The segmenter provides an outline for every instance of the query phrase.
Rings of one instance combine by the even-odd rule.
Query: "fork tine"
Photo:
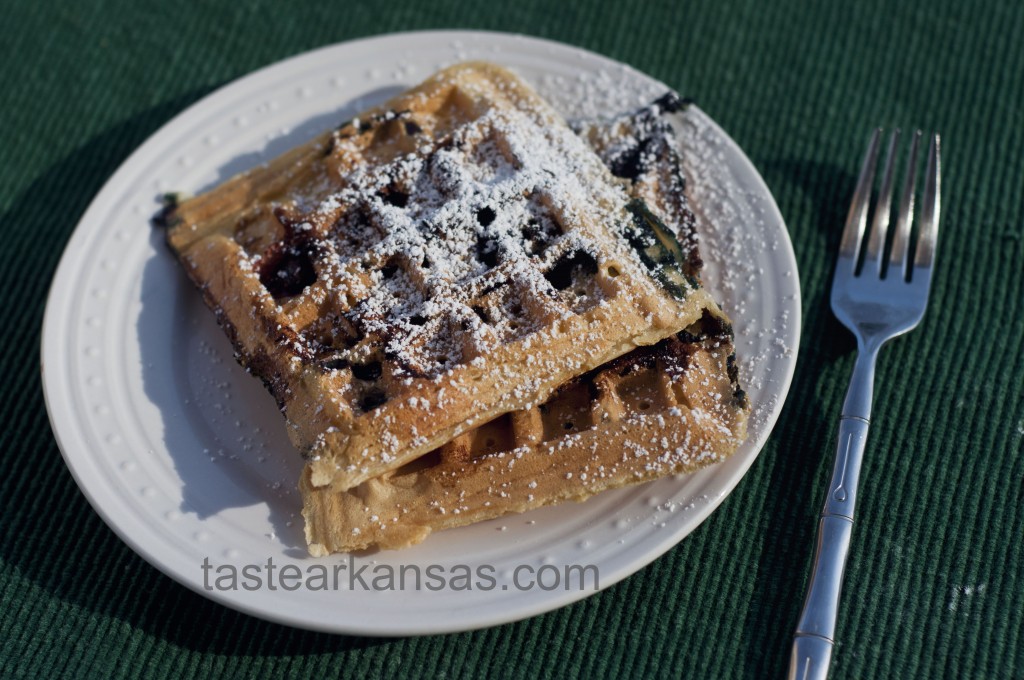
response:
[[[856,263],[865,226],[867,210],[874,178],[881,132],[881,128],[876,128],[872,134],[849,211],[840,245],[840,266],[848,266],[851,275],[856,267]],[[843,260],[847,258],[851,261],[847,264],[843,265]]]
[[[894,129],[890,136],[884,172],[881,186],[879,192],[869,234],[864,266],[866,268],[870,266],[875,276],[880,273],[885,243],[890,220],[893,182],[895,153],[899,141],[900,129]]]
[[[894,272],[901,278],[905,279],[907,271],[907,256],[908,245],[913,218],[915,195],[918,148],[922,132],[918,129],[912,139],[904,185],[899,206],[890,256],[890,262],[888,276],[892,276]]]
[[[920,228],[914,266],[922,268],[928,268],[932,266],[936,247],[940,207],[940,138],[938,134],[933,134],[929,148]]]

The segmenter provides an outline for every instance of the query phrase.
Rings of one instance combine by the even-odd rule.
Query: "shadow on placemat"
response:
[[[47,419],[39,371],[39,340],[46,293],[63,248],[80,216],[112,173],[136,147],[164,123],[210,90],[194,91],[147,110],[89,140],[39,176],[0,217],[0,231],[25,241],[0,251],[0,281],[11,294],[29,302],[7,323],[0,325],[0,340],[7,348],[20,348],[16,361],[9,355],[3,418],[8,425],[0,436],[0,469],[5,470],[0,486],[0,560],[7,585],[5,614],[34,624],[81,630],[100,647],[113,619],[178,647],[223,655],[253,653],[281,656],[371,647],[385,640],[303,632],[235,612],[195,594],[146,564],[105,525],[77,488],[61,458]],[[72,606],[54,606],[53,599]]]

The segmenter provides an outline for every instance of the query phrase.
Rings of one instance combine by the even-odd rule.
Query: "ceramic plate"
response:
[[[707,284],[735,321],[742,381],[754,405],[750,439],[733,458],[698,473],[604,494],[589,500],[438,533],[411,549],[315,559],[306,556],[296,483],[302,463],[286,439],[284,422],[269,394],[234,362],[231,346],[149,222],[162,192],[182,190],[196,193],[300,143],[458,60],[487,59],[513,68],[569,117],[612,115],[642,105],[668,88],[627,66],[577,48],[527,37],[479,32],[424,32],[391,35],[325,47],[266,68],[216,91],[175,118],[140,147],[109,180],[77,225],[55,276],[46,311],[42,351],[46,400],[53,428],[69,469],[98,513],[140,555],[177,581],[219,602],[254,615],[304,628],[356,634],[397,635],[448,632],[495,625],[552,610],[593,593],[595,572],[599,588],[608,587],[654,560],[698,526],[736,486],[758,454],[780,411],[794,370],[800,325],[799,286],[795,260],[783,220],[766,186],[738,146],[695,106],[686,115],[680,139],[687,157],[690,192],[702,215],[701,236]]]

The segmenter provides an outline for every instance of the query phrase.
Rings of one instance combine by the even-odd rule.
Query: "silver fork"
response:
[[[869,427],[875,365],[879,349],[887,341],[916,327],[924,314],[928,299],[936,247],[940,207],[940,140],[936,133],[930,139],[916,249],[910,255],[910,236],[914,210],[918,148],[922,132],[914,134],[886,268],[886,244],[889,228],[895,159],[900,133],[896,129],[890,136],[884,172],[865,249],[862,245],[879,152],[881,129],[876,129],[872,135],[843,233],[831,293],[832,312],[857,338],[858,354],[841,415],[834,467],[819,525],[814,565],[804,606],[794,638],[789,675],[790,680],[824,680],[827,676],[833,647],[842,580],[852,532],[859,475]],[[863,262],[857,265],[864,248]]]

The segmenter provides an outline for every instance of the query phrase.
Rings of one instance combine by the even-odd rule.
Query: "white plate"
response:
[[[668,88],[631,68],[577,48],[531,38],[480,32],[420,32],[385,36],[322,48],[258,71],[210,95],[171,121],[139,148],[112,177],[88,209],[67,246],[49,296],[43,334],[44,389],[52,425],[68,467],[97,512],[140,555],[177,581],[219,602],[257,616],[300,627],[355,634],[398,635],[460,631],[526,618],[588,596],[593,589],[518,590],[511,579],[517,566],[596,565],[602,589],[649,564],[699,525],[737,484],[756,457],[780,411],[793,374],[800,324],[800,295],[795,260],[782,217],[761,178],[736,144],[699,110],[691,111],[683,138],[691,171],[690,190],[707,217],[701,233],[707,283],[735,320],[742,380],[755,407],[751,439],[732,459],[696,474],[605,494],[581,504],[569,504],[435,534],[418,547],[355,557],[352,568],[370,564],[364,575],[437,563],[445,576],[458,576],[453,565],[492,565],[496,582],[492,590],[412,590],[412,571],[404,591],[373,592],[349,587],[347,556],[312,560],[305,552],[296,483],[301,462],[286,440],[283,421],[269,395],[234,362],[230,345],[148,220],[158,207],[157,194],[172,190],[198,191],[285,150],[455,61],[480,57],[513,67],[569,116],[617,113],[643,104]],[[220,571],[205,572],[209,582],[247,564],[260,565],[295,565],[310,577],[312,564],[344,565],[337,590],[243,590],[204,589],[203,558]],[[533,580],[531,572],[521,569],[519,584]],[[553,584],[555,572],[548,566],[543,582]]]

